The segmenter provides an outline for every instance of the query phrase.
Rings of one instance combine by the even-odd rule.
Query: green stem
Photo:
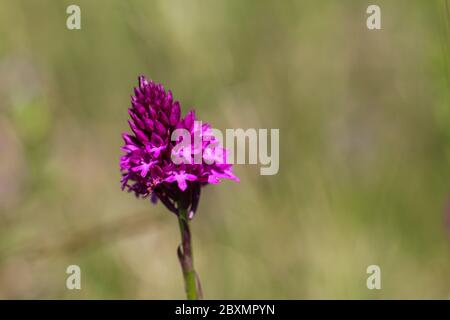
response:
[[[202,298],[200,283],[194,268],[193,259],[193,252],[192,245],[191,234],[189,226],[189,221],[186,208],[184,208],[180,202],[178,205],[178,219],[180,228],[181,236],[181,244],[178,249],[178,257],[182,268],[185,286],[186,295],[188,300],[196,300]]]

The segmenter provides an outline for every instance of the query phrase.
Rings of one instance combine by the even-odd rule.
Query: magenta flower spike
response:
[[[166,92],[163,86],[147,80],[144,76],[139,76],[139,87],[134,88],[134,94],[131,98],[131,107],[128,112],[131,118],[128,122],[132,132],[122,134],[125,144],[122,148],[125,154],[121,157],[120,162],[122,190],[126,189],[130,192],[134,192],[137,197],[145,198],[149,197],[153,203],[157,203],[158,199],[164,204],[166,208],[178,217],[181,234],[181,243],[177,251],[178,256],[183,272],[187,299],[202,299],[202,294],[200,282],[194,268],[192,242],[189,222],[194,217],[200,198],[201,188],[209,184],[217,184],[222,178],[240,181],[232,172],[232,165],[226,162],[227,152],[213,135],[209,124],[196,121],[194,111],[189,112],[182,119],[180,103],[174,100],[171,91]],[[189,134],[190,141],[184,141],[185,136],[174,135],[176,130]],[[190,142],[189,147],[185,146],[185,142]]]

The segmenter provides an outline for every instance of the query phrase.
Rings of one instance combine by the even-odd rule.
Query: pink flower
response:
[[[151,197],[155,203],[158,198],[170,210],[177,214],[178,203],[182,201],[188,206],[192,216],[198,204],[201,187],[211,184],[219,183],[221,179],[239,180],[232,172],[232,165],[225,162],[226,150],[218,144],[212,133],[210,125],[205,123],[201,125],[197,122],[193,111],[188,112],[185,117],[181,119],[181,110],[179,101],[174,101],[171,91],[166,92],[161,84],[157,84],[141,75],[139,81],[139,86],[134,89],[134,94],[131,98],[130,118],[129,123],[132,134],[126,133],[122,134],[125,144],[121,149],[126,153],[120,158],[120,166],[122,174],[122,189],[127,189],[139,197]],[[176,147],[180,141],[171,141],[171,135],[177,129],[184,129],[191,135],[193,148],[180,148]],[[180,164],[175,164],[171,157],[174,152],[188,160]],[[193,142],[196,135],[204,138],[199,146]],[[200,154],[204,161],[198,163],[191,161]]]

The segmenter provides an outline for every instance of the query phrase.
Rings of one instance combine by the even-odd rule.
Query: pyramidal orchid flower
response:
[[[193,264],[193,254],[190,227],[189,221],[195,216],[200,198],[201,189],[206,185],[219,183],[223,179],[240,180],[232,173],[232,165],[226,162],[227,152],[213,135],[210,125],[196,120],[194,111],[190,111],[182,119],[180,102],[174,101],[171,90],[166,92],[163,86],[140,76],[138,87],[134,88],[134,94],[131,98],[130,118],[128,122],[132,133],[126,133],[122,135],[125,145],[121,148],[124,153],[120,160],[122,190],[127,190],[142,198],[150,198],[153,203],[160,201],[170,211],[178,217],[181,234],[181,243],[177,251],[178,257],[182,268],[186,291],[188,299],[202,299],[201,285]],[[189,135],[176,135],[180,131]]]

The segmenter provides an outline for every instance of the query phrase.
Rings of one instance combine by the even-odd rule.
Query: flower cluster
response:
[[[120,160],[120,166],[122,174],[122,189],[126,188],[137,196],[145,197],[150,196],[154,203],[158,199],[170,210],[176,214],[181,200],[183,206],[188,209],[191,219],[195,211],[199,200],[201,187],[210,184],[220,183],[220,178],[226,178],[238,181],[237,177],[232,174],[232,165],[226,162],[227,152],[213,135],[210,125],[196,121],[194,111],[189,111],[183,119],[179,101],[174,101],[171,91],[166,92],[163,86],[147,80],[144,76],[139,76],[139,86],[134,89],[134,94],[131,98],[132,106],[129,110],[130,119],[129,124],[133,134],[123,133],[125,144],[122,149],[125,153]],[[185,141],[186,136],[180,135],[173,139],[173,133],[178,129],[189,134],[190,141]],[[200,137],[200,143],[196,143]],[[172,161],[176,159],[182,161]]]

